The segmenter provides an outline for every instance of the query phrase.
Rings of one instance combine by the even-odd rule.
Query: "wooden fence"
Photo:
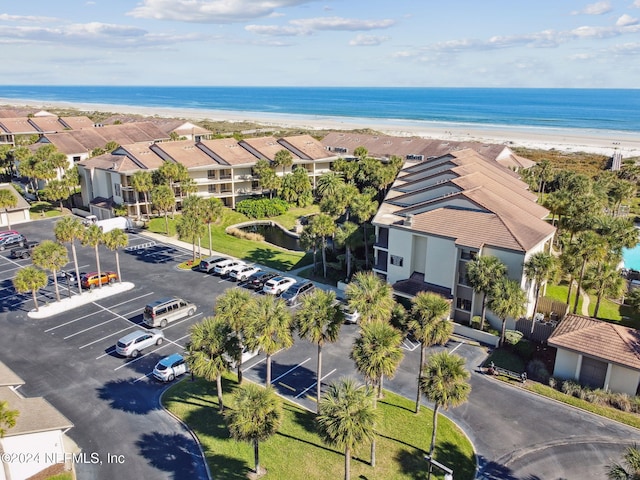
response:
[[[546,342],[555,329],[555,325],[550,323],[544,323],[525,318],[521,318],[516,322],[515,327],[516,330],[522,332],[524,337],[529,340],[539,342]],[[533,333],[532,330],[532,324],[533,326]]]

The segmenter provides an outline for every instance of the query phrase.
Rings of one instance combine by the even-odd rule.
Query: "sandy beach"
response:
[[[397,136],[415,136],[456,141],[475,141],[546,150],[554,149],[569,152],[587,152],[611,156],[618,150],[624,158],[640,156],[640,132],[600,131],[591,131],[571,129],[553,129],[500,126],[485,126],[404,120],[345,117],[312,116],[289,114],[272,114],[260,112],[231,111],[102,104],[29,101],[0,98],[0,105],[32,108],[38,110],[45,110],[53,108],[75,109],[81,112],[109,112],[191,120],[202,120],[257,123],[269,127],[293,127],[314,130],[332,130],[371,129],[385,134]]]

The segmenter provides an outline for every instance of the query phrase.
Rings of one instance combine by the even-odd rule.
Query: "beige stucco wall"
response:
[[[412,245],[412,235],[410,231],[394,228],[389,228],[389,256],[394,255],[400,256],[404,259],[402,267],[392,265],[389,261],[387,269],[387,281],[392,284],[400,280],[409,278],[411,273]]]
[[[19,461],[5,463],[5,468],[9,468],[10,479],[25,479],[30,477],[50,466],[56,463],[64,462],[64,450],[62,434],[60,430],[44,432],[11,436],[6,436],[0,440],[5,453],[26,454],[30,455],[31,462]]]
[[[640,381],[640,372],[617,365],[611,365],[610,378],[609,377],[608,389],[613,392],[627,393],[628,394],[634,396],[636,393],[637,388]]]
[[[558,348],[557,350],[554,369],[553,376],[562,379],[576,379],[576,370],[579,360],[580,355],[578,354],[564,349]]]
[[[457,249],[453,240],[439,237],[429,237],[427,247],[427,261],[425,275],[425,281],[437,285],[447,287],[453,290],[455,285],[455,273],[457,261]]]

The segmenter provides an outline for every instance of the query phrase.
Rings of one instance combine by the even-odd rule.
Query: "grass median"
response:
[[[363,445],[355,451],[351,466],[351,478],[381,479],[426,479],[427,464],[423,458],[429,447],[432,423],[432,411],[423,407],[418,415],[412,412],[415,405],[412,401],[386,391],[385,398],[377,402],[381,417],[377,427],[376,468],[370,466],[370,444]],[[188,425],[198,436],[214,478],[245,479],[253,466],[253,450],[249,444],[237,442],[231,438],[218,408],[215,384],[199,379],[193,382],[186,379],[170,388],[163,397],[164,406]],[[267,478],[286,480],[331,480],[344,477],[344,453],[323,443],[315,431],[315,415],[292,403],[284,402],[283,423],[277,434],[260,445],[261,464],[268,470]],[[470,442],[454,423],[442,415],[438,422],[438,438],[435,459],[455,470],[455,479],[472,480],[475,469],[474,453]],[[232,404],[231,396],[237,386],[234,375],[224,377],[224,401],[227,406]],[[443,479],[442,473],[434,470],[433,479]]]

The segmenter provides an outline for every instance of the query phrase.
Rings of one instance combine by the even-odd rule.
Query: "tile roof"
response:
[[[133,173],[139,170],[154,170],[160,167],[164,162],[161,158],[150,149],[150,145],[142,143],[123,146],[121,146],[112,152],[83,160],[77,163],[88,169],[98,168],[96,169],[116,171],[122,173]]]
[[[222,138],[224,139],[206,140],[202,140],[198,146],[203,149],[222,165],[226,164],[231,165],[251,165],[255,164],[259,157],[253,154],[249,151],[241,146],[235,138]]]
[[[245,148],[259,158],[264,158],[273,161],[277,152],[287,148],[280,144],[276,138],[272,137],[257,137],[259,138],[254,138],[242,140],[238,143],[244,148]],[[299,158],[293,151],[292,153],[294,159]]]
[[[293,152],[297,156],[303,159],[310,160],[318,160],[327,158],[328,152],[320,142],[310,135],[299,135],[295,136],[292,136],[280,138],[278,141],[283,147]]]
[[[73,423],[47,401],[42,397],[26,398],[21,396],[9,387],[0,387],[0,401],[7,401],[9,410],[17,410],[20,412],[16,419],[16,423],[14,427],[5,430],[5,438],[19,435],[58,430],[65,430],[74,426]]]
[[[7,132],[14,134],[36,134],[41,133],[34,125],[30,123],[28,117],[20,117],[18,118],[0,118],[0,127]]]
[[[72,129],[89,128],[94,127],[94,122],[89,118],[85,116],[72,116],[68,117],[60,117],[60,121],[69,128]]]
[[[442,156],[448,153],[466,149],[471,149],[482,155],[488,159],[497,163],[506,170],[515,167],[527,168],[535,163],[516,156],[507,145],[476,142],[471,141],[463,142],[444,139],[430,139],[419,137],[403,137],[354,133],[331,132],[324,137],[321,142],[328,149],[339,147],[346,149],[346,154],[353,154],[354,149],[360,146],[365,147],[370,155],[376,157],[389,157],[393,155],[405,158],[409,155],[422,155],[425,159]]]
[[[59,121],[58,117],[54,116],[43,116],[39,117],[33,117],[29,119],[29,123],[33,125],[41,132],[57,132],[65,130],[65,126]]]
[[[0,386],[15,386],[22,385],[25,383],[23,379],[18,376],[14,371],[10,369],[7,365],[0,361]]]
[[[217,166],[220,164],[208,155],[191,140],[183,140],[179,141],[173,141],[156,143],[149,148],[160,157],[166,160],[170,159],[185,166],[188,169],[198,167]]]
[[[543,219],[549,214],[545,208],[535,203],[535,196],[525,190],[520,180],[503,174],[503,169],[495,166],[495,162],[488,161],[475,151],[469,149],[416,163],[407,163],[392,186],[373,221],[379,225],[395,225],[422,233],[453,238],[460,244],[480,248],[485,245],[525,252],[542,242],[552,235],[555,229]],[[411,226],[406,224],[405,220],[410,214],[412,218]]]
[[[558,325],[548,340],[548,344],[557,348],[562,348],[640,371],[640,334],[638,330],[574,314],[568,314]]]

